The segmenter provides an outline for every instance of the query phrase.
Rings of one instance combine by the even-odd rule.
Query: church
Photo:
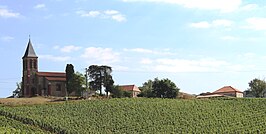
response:
[[[39,72],[38,67],[38,57],[35,52],[30,39],[29,40],[24,56],[22,57],[23,65],[23,69],[22,75],[23,73],[22,80],[22,95],[23,97],[42,96],[56,96],[61,97],[66,96],[66,73],[64,72]]]

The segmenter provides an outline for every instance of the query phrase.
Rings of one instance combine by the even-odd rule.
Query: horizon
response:
[[[22,58],[27,46],[29,35],[35,51],[39,59],[39,71],[64,72],[67,64],[73,64],[76,71],[84,73],[86,67],[94,64],[111,66],[113,70],[112,74],[116,85],[130,85],[134,84],[139,87],[145,82],[156,77],[160,79],[167,78],[174,82],[181,92],[192,94],[199,94],[205,92],[212,92],[225,86],[231,86],[242,91],[249,89],[248,83],[255,78],[265,79],[266,70],[266,55],[264,51],[266,47],[266,14],[266,1],[230,0],[193,0],[189,1],[177,0],[111,0],[103,2],[95,0],[76,0],[72,1],[60,0],[36,1],[14,1],[2,0],[0,4],[0,49],[2,65],[0,75],[0,98],[9,97],[16,88],[16,82],[22,81]]]

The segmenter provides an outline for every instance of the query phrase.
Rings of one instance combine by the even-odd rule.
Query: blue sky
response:
[[[16,82],[21,82],[22,72],[22,58],[30,35],[35,50],[39,58],[39,71],[57,71],[64,72],[66,64],[72,63],[76,71],[83,72],[85,67],[94,64],[113,66],[113,76],[116,84],[135,84],[140,87],[147,79],[161,78],[170,78],[184,92],[196,94],[209,91],[213,91],[224,86],[230,85],[243,91],[248,88],[248,82],[255,78],[264,79],[266,72],[266,44],[266,2],[258,0],[138,0],[110,0],[106,1],[92,0],[75,0],[71,1],[63,0],[38,0],[34,1],[0,0],[0,51],[1,55],[0,88],[0,97],[8,97],[16,87]]]

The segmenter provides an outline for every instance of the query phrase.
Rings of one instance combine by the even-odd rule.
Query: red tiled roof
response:
[[[66,78],[64,77],[44,77],[49,81],[66,81]]]
[[[213,92],[214,93],[221,93],[232,92],[236,92],[243,93],[241,91],[230,86],[225,86]]]
[[[137,86],[133,85],[121,85],[123,86],[119,86],[122,90],[131,91],[141,92]]]
[[[60,72],[37,72],[38,77],[39,76],[50,77],[66,77],[66,73]]]

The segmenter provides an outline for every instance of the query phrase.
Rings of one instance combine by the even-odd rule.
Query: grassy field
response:
[[[34,98],[0,98],[0,105],[3,104],[1,105],[12,106],[28,105],[42,104],[45,104],[53,102],[55,102],[56,99],[52,98],[36,97],[32,97]]]
[[[127,99],[116,99],[96,100],[74,101],[59,103],[52,103],[36,105],[9,107],[11,106],[0,106],[0,117],[3,117],[14,120],[32,127],[55,133],[266,133],[266,99],[222,99],[200,100],[157,99],[151,99],[139,98],[135,99],[129,98]],[[0,128],[3,127],[3,123],[0,124]]]

